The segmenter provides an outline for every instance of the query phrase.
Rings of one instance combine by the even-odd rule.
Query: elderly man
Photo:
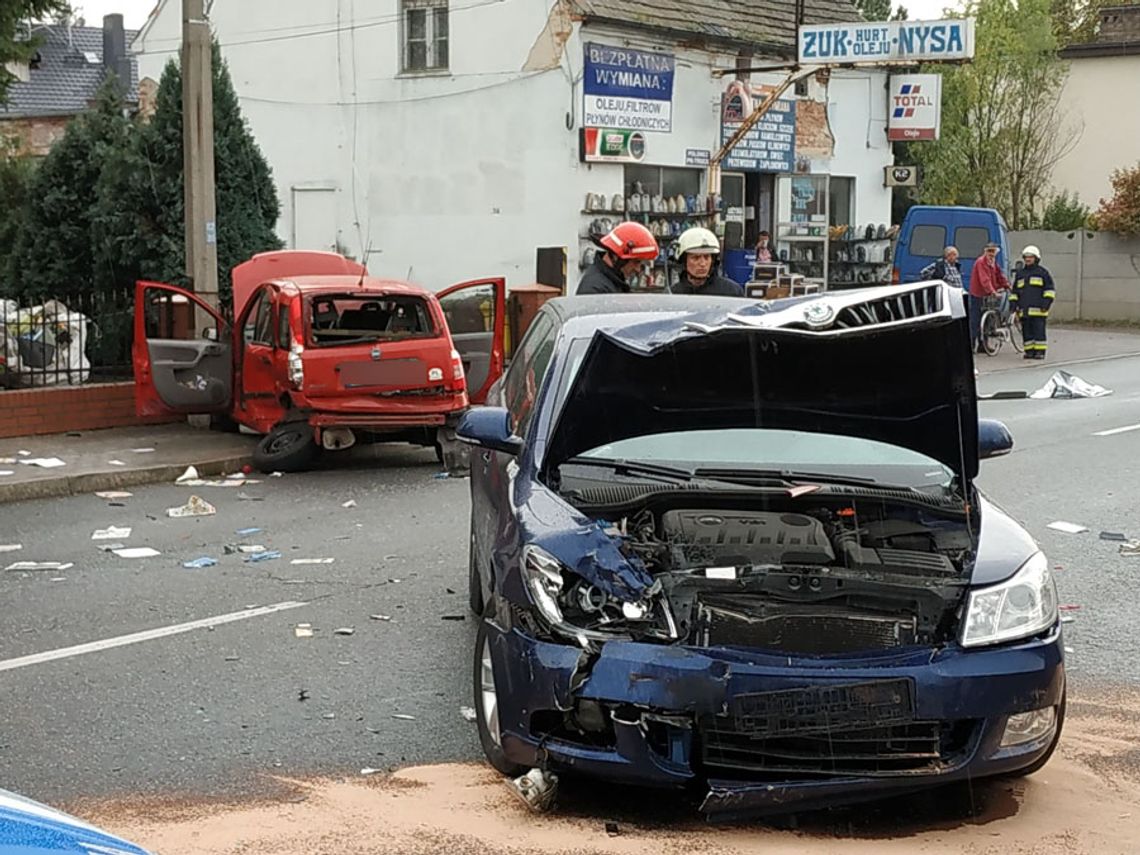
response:
[[[953,246],[947,246],[944,250],[943,257],[924,268],[920,274],[920,279],[925,280],[939,279],[959,288],[964,288],[958,249]]]
[[[970,277],[968,303],[970,329],[973,349],[977,352],[983,352],[980,339],[980,325],[986,299],[1010,289],[1009,279],[998,263],[999,246],[992,242],[986,245],[982,256],[976,260]]]

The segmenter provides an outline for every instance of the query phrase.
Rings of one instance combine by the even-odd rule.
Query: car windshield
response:
[[[313,297],[310,303],[311,343],[318,346],[331,346],[435,336],[436,332],[430,311],[425,301],[419,297],[402,295],[353,294],[349,295],[322,295]]]
[[[910,450],[867,439],[810,432],[766,429],[717,429],[655,434],[616,441],[583,453],[576,459],[581,462],[631,461],[669,466],[689,471],[712,470],[732,470],[745,476],[749,471],[786,473],[791,477],[804,474],[824,479],[830,476],[837,479],[866,478],[880,485],[924,489],[952,487],[954,473],[937,461]]]

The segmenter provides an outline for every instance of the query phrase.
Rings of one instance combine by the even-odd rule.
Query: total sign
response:
[[[873,22],[803,26],[799,28],[798,55],[800,64],[840,64],[897,61],[958,61],[971,59],[974,55],[974,19],[958,19],[945,21],[889,22]]]
[[[941,74],[911,74],[907,75],[891,75],[889,88],[888,139],[894,141],[934,140],[939,138],[941,111]]]

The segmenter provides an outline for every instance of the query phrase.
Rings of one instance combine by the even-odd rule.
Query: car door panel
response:
[[[505,357],[506,280],[500,277],[461,283],[439,293],[437,297],[444,312],[455,348],[459,352],[467,379],[469,397],[472,403],[479,404],[484,402],[491,387],[503,373]]]
[[[223,413],[231,408],[233,384],[233,350],[227,323],[218,313],[191,292],[161,283],[140,281],[136,285],[134,352],[136,410],[140,416]],[[195,315],[203,312],[214,321],[215,339],[196,337]]]

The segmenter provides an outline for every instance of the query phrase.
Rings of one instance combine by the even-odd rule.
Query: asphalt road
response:
[[[244,797],[288,792],[274,777],[296,778],[480,757],[474,727],[459,715],[469,703],[471,622],[442,619],[465,614],[467,481],[434,479],[437,468],[431,451],[380,447],[353,467],[266,480],[243,491],[265,501],[242,501],[237,490],[167,486],[140,489],[119,508],[92,496],[0,507],[0,543],[24,543],[23,551],[0,559],[75,562],[67,572],[0,572],[0,596],[5,604],[0,631],[0,680],[6,701],[0,729],[0,785],[55,803],[95,796]],[[1140,560],[1118,555],[1118,544],[1098,540],[1101,529],[1140,537],[1136,482],[1140,476],[1140,430],[1096,438],[1094,432],[1140,424],[1140,357],[1073,366],[1079,377],[1113,388],[1115,395],[1099,400],[985,402],[981,412],[1009,423],[1018,444],[1012,456],[983,463],[982,487],[1035,533],[1057,566],[1062,602],[1082,606],[1066,630],[1072,687],[1140,683],[1140,665],[1130,639]],[[290,602],[306,605],[161,638],[4,670],[15,658]],[[128,561],[99,551],[91,533],[110,525],[132,526],[128,545],[157,548],[161,557]],[[1036,389],[1053,373],[1049,365],[982,376],[980,390]],[[171,521],[164,512],[196,493],[218,506],[217,516]],[[222,548],[241,541],[282,551],[280,560],[248,565]],[[1055,519],[1087,525],[1092,532],[1070,536],[1045,529]],[[217,567],[187,571],[181,564],[204,554],[220,559]],[[335,558],[332,565],[293,566],[294,558]],[[248,526],[265,530],[243,541],[234,532]],[[313,638],[295,637],[298,623],[312,624]],[[337,628],[354,628],[351,636],[334,635]]]

